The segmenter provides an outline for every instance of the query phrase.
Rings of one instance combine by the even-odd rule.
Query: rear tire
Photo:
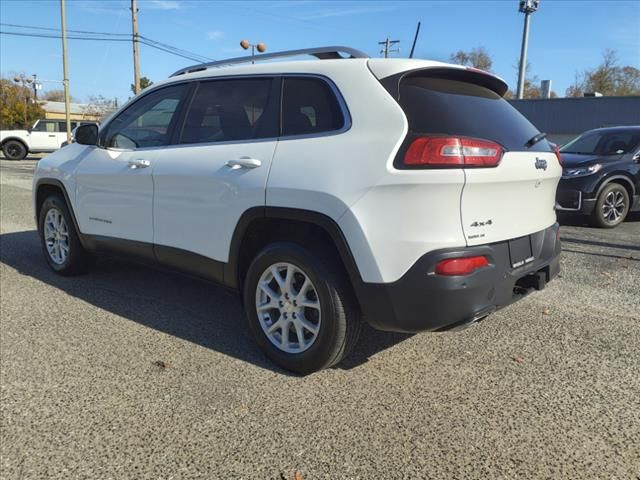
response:
[[[597,200],[593,214],[593,220],[595,225],[602,228],[613,228],[623,222],[629,212],[630,206],[630,197],[625,187],[617,183],[609,183],[601,192]]]
[[[10,140],[5,142],[2,148],[4,156],[9,160],[21,160],[26,158],[28,152],[25,145],[19,141],[15,140]]]
[[[90,257],[83,248],[74,225],[72,216],[63,198],[59,195],[52,194],[45,199],[39,213],[38,230],[44,255],[49,265],[56,273],[67,276],[82,274],[86,272],[90,261]]]
[[[244,284],[244,302],[250,329],[258,345],[270,360],[282,368],[301,374],[306,374],[330,367],[340,362],[356,343],[361,327],[360,313],[346,276],[340,266],[329,252],[311,251],[295,243],[278,242],[267,246],[253,260],[248,270]]]

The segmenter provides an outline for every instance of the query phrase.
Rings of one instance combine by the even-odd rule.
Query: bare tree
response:
[[[64,102],[65,100],[64,90],[60,89],[56,89],[52,90],[45,91],[42,95],[42,99],[46,101],[60,102]],[[77,103],[77,99],[71,96],[69,100],[73,103]]]
[[[598,92],[608,96],[623,96],[640,95],[640,70],[632,66],[619,66],[616,51],[607,48],[602,55],[602,63],[595,68],[586,70],[581,74],[576,73],[575,80],[573,84],[567,89],[566,96],[578,97],[588,92]]]
[[[532,74],[532,67],[530,62],[527,62],[526,69],[526,75],[524,83],[523,95],[523,99],[529,99],[542,98],[542,92],[540,78],[536,75]],[[504,97],[510,99],[515,97],[514,93],[510,89]],[[557,98],[557,95],[555,91],[550,91],[550,98]],[[513,66],[516,72],[519,68],[517,61]]]
[[[467,52],[460,50],[450,56],[450,61],[457,64],[474,67],[486,71],[491,71],[493,62],[487,50],[483,47],[479,47],[471,50],[472,51]]]
[[[101,119],[114,112],[117,108],[116,101],[107,99],[101,95],[95,96],[90,96],[87,104],[83,109],[83,113],[88,116],[97,117]]]

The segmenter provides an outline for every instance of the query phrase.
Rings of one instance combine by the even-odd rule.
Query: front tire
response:
[[[630,197],[625,187],[617,183],[610,183],[601,192],[596,203],[593,215],[594,224],[602,228],[611,228],[615,227],[624,221],[630,209]]]
[[[57,273],[63,275],[76,275],[86,272],[89,262],[89,257],[82,246],[75,228],[71,214],[63,198],[58,195],[49,195],[40,207],[38,228],[43,252],[50,267]]]
[[[26,158],[28,151],[24,144],[19,141],[15,140],[10,140],[5,142],[2,148],[5,158],[12,160],[21,160]]]
[[[248,270],[244,284],[244,302],[250,329],[257,343],[269,359],[284,369],[302,374],[308,374],[337,364],[347,355],[356,342],[361,326],[360,316],[356,302],[345,274],[332,256],[325,252],[313,252],[297,244],[286,242],[277,242],[266,247],[255,257]]]

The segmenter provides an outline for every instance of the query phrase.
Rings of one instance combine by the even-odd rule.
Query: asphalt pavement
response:
[[[576,220],[563,227],[562,277],[467,331],[402,335],[365,330],[353,355],[338,367],[305,377],[292,376],[270,364],[252,343],[237,299],[227,291],[196,279],[115,260],[101,260],[86,276],[66,278],[53,274],[44,262],[34,225],[30,189],[34,161],[11,162],[0,159],[0,477],[4,479],[410,479],[640,479],[640,214],[613,231],[586,227]]]

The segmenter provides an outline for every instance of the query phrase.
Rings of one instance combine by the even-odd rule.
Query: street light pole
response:
[[[252,62],[250,63],[254,64],[255,62],[255,50],[257,49],[259,53],[264,53],[266,50],[266,45],[263,43],[253,44],[248,41],[249,40],[244,39],[240,42],[240,46],[245,50],[249,48],[251,48],[251,52]]]
[[[69,82],[68,73],[67,51],[66,32],[65,0],[60,0],[61,8],[61,24],[63,59],[63,78],[65,101],[65,108],[66,130],[67,142],[71,144],[71,131],[70,108]]]
[[[521,0],[520,2],[519,11],[525,14],[524,23],[519,69],[517,89],[517,99],[522,99],[524,94],[524,85],[526,73],[528,42],[530,23],[530,17],[537,9],[539,5],[539,0]]]

